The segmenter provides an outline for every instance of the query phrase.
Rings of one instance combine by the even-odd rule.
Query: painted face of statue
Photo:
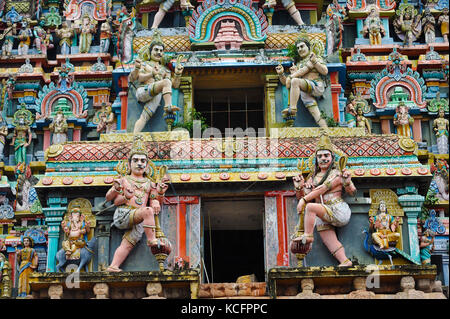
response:
[[[31,242],[30,242],[29,238],[24,238],[23,243],[24,247],[29,247],[31,246]]]
[[[78,222],[80,219],[80,212],[76,211],[72,212],[72,219],[74,222]]]
[[[379,209],[380,213],[386,213],[386,205],[384,201],[381,201],[379,205]]]
[[[309,52],[309,47],[303,42],[299,42],[297,45],[297,47],[298,53],[301,58],[304,58],[308,56]]]
[[[158,45],[154,45],[151,51],[151,60],[159,62],[161,61],[163,54],[163,46]]]
[[[319,150],[316,155],[316,159],[321,170],[325,170],[328,169],[331,164],[332,160],[332,154],[330,151],[326,150]]]
[[[440,108],[439,111],[439,117],[444,118],[445,117],[445,113],[444,109]]]
[[[130,161],[130,165],[131,171],[134,175],[137,175],[142,176],[144,173],[148,163],[148,159],[146,155],[140,154],[136,154],[134,155],[133,155]]]

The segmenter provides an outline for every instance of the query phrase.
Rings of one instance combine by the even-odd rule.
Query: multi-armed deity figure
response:
[[[448,154],[448,142],[449,120],[445,118],[445,111],[443,107],[442,107],[440,108],[439,109],[439,117],[434,120],[433,122],[433,126],[437,139],[438,152],[441,154]]]
[[[137,58],[135,62],[135,67],[129,76],[129,82],[138,82],[139,86],[136,91],[136,97],[139,102],[144,103],[144,107],[140,117],[136,122],[134,128],[134,133],[141,132],[146,124],[156,111],[162,98],[164,102],[164,110],[168,113],[179,111],[178,107],[172,105],[172,88],[179,88],[181,76],[184,68],[180,63],[176,65],[173,78],[171,78],[171,73],[169,69],[163,65],[163,54],[164,46],[159,33],[155,30],[152,41],[148,48],[148,52],[145,52],[145,55],[149,55],[150,61],[141,60],[141,58]]]
[[[20,56],[29,54],[28,53],[29,47],[31,43],[31,40],[32,32],[28,25],[28,20],[24,19],[21,30],[19,31],[18,38],[19,42],[18,49],[18,55]]]
[[[304,211],[304,234],[292,240],[299,241],[305,245],[313,243],[314,239],[313,233],[315,225],[324,243],[331,253],[340,262],[339,266],[351,266],[352,262],[346,256],[344,247],[337,238],[334,227],[340,227],[344,226],[349,222],[351,215],[351,211],[348,205],[342,198],[342,190],[354,196],[356,189],[351,179],[351,172],[345,169],[345,156],[339,159],[339,168],[337,168],[335,163],[336,151],[328,136],[322,135],[317,144],[314,161],[315,162],[310,174],[305,181],[301,173],[293,178],[296,194],[299,201],[297,208],[299,215]]]
[[[3,58],[11,56],[15,38],[17,33],[17,25],[12,23],[11,21],[7,21],[7,25],[3,32],[0,36],[0,41],[4,40],[2,47],[2,56]]]
[[[63,112],[60,110],[58,111],[57,111],[52,123],[49,126],[49,130],[53,133],[52,142],[54,144],[62,144],[66,142],[67,141],[67,137],[68,125],[65,117]]]
[[[372,237],[373,241],[378,245],[380,249],[386,249],[391,247],[395,247],[397,243],[400,238],[400,233],[396,232],[399,225],[400,217],[394,217],[388,213],[386,203],[385,201],[381,200],[379,204],[378,214],[369,218],[370,229],[373,230]]]
[[[56,29],[55,31],[56,35],[60,38],[60,42],[59,42],[61,49],[61,54],[64,55],[69,55],[70,53],[70,48],[72,44],[72,39],[74,35],[74,30],[70,27],[66,21],[63,21],[61,25],[61,29]]]
[[[17,252],[17,259],[19,279],[18,286],[18,297],[27,297],[30,293],[29,278],[30,274],[36,270],[38,265],[38,256],[36,252],[33,247],[33,240],[31,237],[25,236],[22,241],[23,245],[23,248]]]
[[[295,2],[292,0],[281,0],[282,4],[296,23],[299,25],[303,25],[304,23],[298,10],[295,5]],[[264,4],[263,3],[263,8],[270,8],[268,9],[274,8],[277,4],[276,0],[266,0]]]
[[[151,29],[157,29],[168,11],[171,9],[174,4],[176,0],[161,0],[156,2],[160,2],[160,5],[158,10],[155,15]],[[190,2],[189,0],[180,0],[180,7],[182,11],[190,10],[194,9],[194,7]],[[151,3],[151,0],[145,0],[141,3],[144,4]]]
[[[443,35],[444,42],[449,42],[448,38],[449,32],[449,9],[448,7],[444,7],[442,11],[442,13],[438,19],[438,24],[440,25],[441,31],[442,37]]]
[[[283,65],[279,64],[276,68],[276,71],[282,84],[290,89],[290,106],[281,112],[285,115],[295,115],[297,112],[297,104],[300,97],[305,106],[311,114],[316,122],[321,127],[327,127],[326,121],[322,118],[316,98],[323,95],[325,90],[325,82],[322,77],[328,75],[328,69],[323,59],[312,52],[311,43],[308,39],[307,33],[299,37],[295,44],[299,58],[299,61],[295,67],[290,69],[291,73],[289,76],[285,77]]]
[[[150,248],[159,245],[159,241],[156,237],[156,230],[155,215],[159,215],[164,195],[168,187],[163,178],[157,184],[151,180],[149,171],[152,167],[148,157],[148,153],[141,135],[135,135],[128,159],[127,174],[115,180],[113,185],[106,195],[106,199],[113,202],[116,208],[113,218],[113,224],[120,229],[127,230],[124,235],[121,244],[116,250],[111,264],[107,269],[107,271],[117,272],[121,271],[120,266],[125,260],[131,251],[141,238],[145,231],[147,238],[147,244]]]
[[[420,36],[422,30],[421,25],[421,15],[419,15],[417,11],[412,4],[408,4],[402,3],[396,11],[396,17],[393,21],[394,29],[399,38],[403,40],[403,44],[408,46],[412,46],[414,41]]]
[[[402,136],[411,137],[413,136],[412,125],[414,123],[414,119],[409,113],[409,109],[407,105],[403,102],[399,102],[398,106],[396,108],[396,113],[394,116],[393,123],[396,128],[396,132],[397,134]]]
[[[61,224],[64,232],[66,235],[67,239],[62,242],[62,247],[65,251],[66,259],[69,260],[80,259],[80,254],[81,248],[85,247],[87,243],[87,235],[90,229],[90,225],[89,221],[85,220],[85,216],[81,212],[80,208],[74,207],[70,212],[69,221],[63,220]]]
[[[15,112],[13,119],[14,130],[14,134],[10,145],[14,146],[16,164],[26,162],[26,151],[27,147],[31,144],[32,136],[30,127],[34,121],[33,116],[30,111],[25,109],[25,106],[22,105],[22,108]]]
[[[382,37],[386,34],[385,29],[379,15],[378,9],[375,5],[371,5],[370,8],[369,14],[364,22],[364,26],[362,32],[363,36],[368,37],[370,45],[381,45]]]
[[[435,26],[436,22],[434,17],[429,7],[428,7],[424,9],[424,14],[422,18],[422,26],[423,32],[425,36],[425,42],[429,44],[434,43],[435,41]]]
[[[76,31],[79,35],[79,53],[89,53],[93,38],[93,34],[96,33],[96,28],[97,22],[90,17],[88,13],[85,13],[77,23],[76,27]]]

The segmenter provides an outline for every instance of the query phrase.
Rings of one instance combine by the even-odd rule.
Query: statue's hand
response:
[[[184,66],[180,64],[178,64],[175,69],[175,74],[177,75],[181,75],[184,69]]]
[[[293,180],[294,186],[296,189],[300,189],[304,187],[305,182],[303,177],[300,173],[299,175],[293,177]]]
[[[277,65],[275,69],[278,75],[282,75],[284,73],[284,69],[282,65],[280,64],[278,65]]]
[[[152,200],[151,203],[151,207],[153,208],[155,216],[159,214],[161,209],[160,204],[158,200]]]
[[[158,194],[162,195],[166,192],[168,188],[168,184],[164,183],[158,183],[156,188],[158,193]]]
[[[315,54],[316,53],[311,53],[310,57],[310,61],[314,64],[318,62],[317,57]]]
[[[344,183],[350,183],[351,179],[351,175],[352,175],[350,171],[348,169],[344,169],[342,174],[343,180],[344,178]]]
[[[138,71],[141,67],[142,65],[142,62],[140,58],[137,58],[135,61],[135,67]]]
[[[122,184],[121,184],[120,180],[116,179],[113,182],[113,186],[115,191],[117,192],[121,192],[123,188]]]

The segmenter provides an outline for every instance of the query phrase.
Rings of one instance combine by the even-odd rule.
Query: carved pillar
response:
[[[184,115],[183,115],[185,123],[190,121],[191,120],[190,116],[190,112],[193,106],[193,100],[192,81],[192,77],[181,77],[181,81],[179,89],[180,89],[183,94],[184,102],[183,101],[184,107]]]
[[[338,78],[338,72],[332,72],[330,73],[331,87],[332,103],[333,117],[336,122],[339,122],[339,97],[342,91],[342,87],[340,83],[339,85]]]
[[[110,240],[110,233],[111,221],[112,221],[110,216],[97,216],[97,221],[99,225],[97,234],[98,238],[98,271],[105,271],[109,264]]]
[[[266,133],[269,137],[270,128],[275,126],[276,122],[276,107],[275,92],[278,86],[279,79],[277,75],[265,75],[265,83],[264,87],[265,95],[265,112],[266,116],[265,121]]]
[[[128,77],[126,76],[121,76],[119,80],[119,85],[122,90],[118,95],[119,95],[121,103],[121,116],[122,114],[121,121],[121,128],[122,130],[126,130],[127,126],[127,120],[128,100]]]
[[[67,205],[67,198],[63,197],[59,194],[52,194],[47,200],[47,204],[49,207],[43,209],[44,214],[46,223],[48,226],[48,241],[47,264],[47,272],[55,272],[56,264],[56,254],[58,249],[60,226],[63,216],[66,211],[67,207],[62,205]]]
[[[43,146],[43,150],[46,150],[51,144],[51,133],[49,129],[50,128],[44,128],[44,137]]]
[[[421,211],[422,205],[425,199],[425,197],[417,194],[418,189],[413,186],[407,186],[404,188],[396,190],[399,195],[398,201],[402,207],[407,217],[409,239],[410,255],[414,260],[420,264],[420,251],[419,244],[417,219]]]
[[[422,129],[421,124],[422,118],[421,116],[419,117],[414,117],[414,121],[412,129],[413,129],[413,137],[416,142],[421,142],[422,140]]]

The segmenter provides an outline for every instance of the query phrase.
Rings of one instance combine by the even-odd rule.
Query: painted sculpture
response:
[[[372,45],[382,45],[382,39],[386,32],[382,22],[380,18],[378,9],[374,4],[370,8],[369,14],[365,20],[363,30],[361,31],[364,36],[369,38],[369,43]]]
[[[327,29],[327,52],[329,55],[338,50],[342,49],[343,39],[343,34],[344,30],[343,21],[345,20],[347,13],[345,7],[340,6],[337,0],[333,0],[331,4],[327,8],[326,12],[327,16],[326,31]]]
[[[130,14],[124,6],[117,16],[117,20],[113,22],[118,28],[117,34],[118,39],[117,46],[117,53],[121,62],[124,63],[128,63],[132,62],[134,57],[133,46],[133,41],[135,32],[137,27],[136,18],[136,13],[134,8]]]
[[[403,102],[400,102],[396,108],[396,112],[393,119],[393,123],[396,128],[395,132],[399,135],[412,138],[413,135],[412,126],[414,122],[414,118],[409,114],[409,109],[407,105]]]
[[[431,165],[431,171],[434,175],[430,185],[429,192],[434,193],[438,200],[445,201],[449,201],[449,179],[448,166],[447,162],[443,159],[436,159],[434,164]]]
[[[363,114],[363,110],[362,106],[357,106],[356,111],[357,112],[356,119],[356,127],[361,127],[365,129],[366,134],[371,134],[371,127],[370,122]]]
[[[396,246],[398,241],[400,238],[400,233],[396,232],[399,225],[400,218],[398,217],[395,218],[387,212],[387,207],[385,201],[381,200],[379,203],[379,208],[377,216],[369,217],[370,229],[373,230],[372,237],[373,241],[378,245],[380,249],[384,249]]]
[[[161,39],[159,32],[155,31],[152,42],[148,47],[144,47],[144,53],[140,55],[143,58],[137,58],[135,62],[135,67],[129,76],[129,81],[138,84],[136,95],[138,101],[144,104],[141,115],[134,125],[134,133],[141,132],[147,123],[156,111],[162,98],[164,103],[164,109],[166,113],[174,113],[180,109],[176,106],[172,105],[172,88],[178,88],[180,84],[181,76],[184,68],[178,60],[174,72],[173,78],[171,78],[171,73],[169,69],[163,65],[163,56],[164,44]],[[150,61],[146,61],[147,59],[146,54],[148,57]]]
[[[283,6],[288,12],[293,19],[297,24],[298,25],[303,25],[304,23],[298,10],[295,5],[295,2],[292,0],[281,0]],[[263,8],[269,9],[269,10],[274,8],[277,4],[276,0],[266,0],[264,4],[263,3]]]
[[[14,205],[14,212],[23,212],[35,214],[42,213],[42,207],[34,185],[40,180],[37,177],[33,176],[29,165],[25,165],[25,162],[20,162],[16,167],[14,172],[17,179],[16,186],[14,190],[16,198]]]
[[[356,115],[357,117],[356,108],[356,103],[354,95],[351,93],[348,99],[348,102],[346,106],[345,119],[348,126],[349,127],[355,127],[356,123]]]
[[[30,144],[32,139],[31,129],[30,127],[34,121],[32,113],[28,110],[22,104],[22,108],[18,110],[14,113],[13,125],[15,126],[14,130],[14,134],[10,145],[14,146],[15,158],[16,164],[26,162],[26,156],[27,148]]]
[[[167,12],[171,9],[175,2],[175,0],[162,0],[164,1],[159,1],[160,3],[157,13],[155,15],[151,29],[155,29],[159,27],[160,24],[164,18]],[[182,11],[189,11],[195,8],[190,2],[189,0],[180,0],[180,7]],[[142,4],[150,3],[152,1],[148,0],[143,0]]]
[[[74,30],[70,27],[66,21],[63,21],[61,25],[61,29],[56,29],[55,32],[57,36],[58,36],[60,40],[59,44],[61,49],[61,54],[64,55],[69,55],[70,53],[72,43],[72,39],[74,35]]]
[[[97,132],[101,133],[105,133],[108,134],[114,131],[116,127],[115,118],[114,114],[110,105],[106,105],[108,106],[103,106],[102,109],[97,112],[94,121],[94,125],[96,122],[97,126]]]
[[[18,55],[20,56],[29,54],[28,53],[29,47],[31,43],[31,40],[32,32],[28,25],[29,22],[26,18],[22,23],[22,27],[18,35],[19,44],[18,47]]]
[[[403,40],[403,46],[412,46],[414,41],[418,39],[422,31],[421,17],[416,10],[413,5],[406,3],[402,3],[396,11],[396,17],[393,21],[394,30],[400,39]]]
[[[2,47],[2,58],[5,58],[11,56],[14,43],[15,37],[17,33],[17,26],[14,22],[14,24],[10,21],[8,21],[6,27],[3,32],[0,36],[0,41],[4,40]]]
[[[52,45],[53,38],[50,32],[48,32],[43,28],[45,24],[45,19],[41,18],[38,24],[34,27],[33,32],[34,38],[35,36],[34,43],[35,47],[37,50],[39,54],[47,55],[47,49],[49,48],[53,48],[53,43]]]
[[[438,23],[440,26],[442,37],[443,35],[444,42],[449,42],[448,38],[449,30],[449,9],[448,7],[444,7],[442,11],[442,13],[438,19]]]
[[[56,258],[58,262],[56,266],[56,271],[63,271],[68,264],[74,264],[78,265],[76,272],[80,272],[83,268],[87,273],[89,263],[95,253],[95,249],[97,242],[97,238],[92,235],[92,230],[96,224],[95,218],[92,214],[92,208],[90,203],[87,199],[79,198],[69,202],[68,210],[61,224],[65,237],[62,243],[62,247],[56,254]]]
[[[432,13],[431,12],[430,8],[425,8],[423,17],[422,18],[422,24],[423,32],[425,36],[425,42],[429,44],[434,43],[435,41],[435,28],[436,22],[434,17]]]
[[[347,258],[344,247],[338,239],[335,232],[334,227],[340,227],[344,226],[349,222],[351,215],[351,211],[348,205],[342,198],[342,192],[343,190],[352,196],[357,191],[351,179],[351,173],[345,169],[346,161],[346,157],[342,156],[339,160],[339,169],[335,162],[337,153],[329,137],[325,135],[322,135],[317,145],[314,157],[314,166],[306,180],[306,183],[301,173],[293,178],[296,194],[299,199],[297,211],[300,215],[304,215],[303,222],[304,232],[293,239],[293,242],[300,242],[304,245],[309,245],[306,252],[311,249],[314,238],[313,233],[315,225],[322,239],[322,240],[332,254],[339,262],[339,266],[351,266],[352,262]],[[302,216],[299,218],[301,223]]]
[[[419,243],[420,253],[420,257],[422,265],[427,265],[431,264],[431,255],[434,250],[434,239],[435,235],[430,229],[426,229],[423,233],[420,239],[420,245]]]
[[[109,52],[110,42],[112,35],[112,31],[110,23],[110,19],[108,19],[108,20],[102,23],[100,27],[100,52],[103,53],[107,53]]]
[[[2,161],[4,157],[4,147],[6,142],[6,138],[8,134],[8,127],[6,121],[5,121],[0,112],[0,161]]]
[[[23,248],[17,252],[17,260],[19,280],[18,285],[18,297],[27,297],[30,293],[29,278],[30,274],[34,272],[38,265],[38,256],[34,248],[33,240],[31,237],[25,236],[22,241]]]
[[[439,108],[439,117],[434,120],[433,123],[433,128],[436,135],[437,141],[438,153],[441,154],[448,154],[449,149],[448,146],[449,124],[449,120],[445,118],[445,111],[443,107]]]
[[[282,111],[285,116],[297,114],[297,104],[300,97],[305,106],[311,114],[316,122],[321,127],[327,127],[327,123],[322,117],[317,102],[316,98],[322,96],[325,90],[325,80],[322,78],[328,74],[328,69],[322,57],[312,51],[311,43],[308,39],[307,34],[300,36],[295,43],[296,48],[299,60],[296,66],[290,70],[291,74],[286,77],[284,73],[284,67],[280,64],[276,67],[276,71],[282,84],[290,89],[290,106]]]
[[[121,177],[114,180],[114,184],[106,195],[106,200],[112,201],[116,207],[113,217],[113,225],[119,229],[126,230],[120,245],[116,250],[112,261],[106,270],[112,272],[121,272],[120,266],[141,238],[144,232],[147,238],[147,245],[153,254],[153,249],[168,246],[170,253],[170,243],[163,241],[157,237],[157,232],[158,224],[156,220],[157,216],[160,212],[163,199],[168,186],[164,181],[165,171],[163,172],[160,180],[156,183],[151,180],[153,174],[157,169],[148,157],[148,153],[141,135],[135,135],[131,149],[129,153],[127,162],[122,162],[125,168],[119,170]]]
[[[90,17],[86,12],[81,18],[81,19],[76,21],[75,29],[79,37],[79,53],[89,53],[91,46],[93,38],[93,34],[95,34],[96,30],[97,22]]]
[[[63,111],[59,110],[60,111],[57,111],[55,116],[52,122],[49,126],[49,130],[53,133],[52,140],[52,144],[62,144],[66,142],[67,141],[67,137],[68,125],[64,114]]]

